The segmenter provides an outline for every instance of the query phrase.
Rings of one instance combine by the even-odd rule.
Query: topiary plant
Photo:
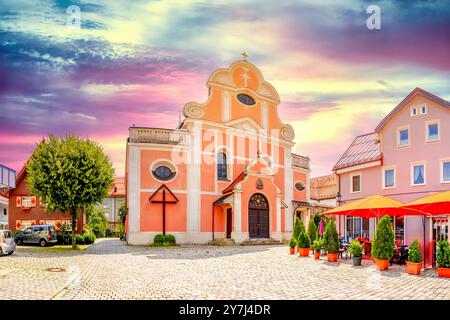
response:
[[[360,242],[356,240],[352,240],[350,243],[349,252],[355,257],[361,257],[363,252],[363,246]]]
[[[392,259],[394,251],[395,246],[394,241],[394,234],[390,218],[388,216],[384,216],[379,221],[376,228],[376,232],[375,236],[373,240],[371,252],[373,258],[378,259]]]
[[[326,226],[324,233],[323,240],[323,246],[325,250],[329,253],[335,253],[339,252],[340,244],[336,227],[335,221],[331,220]]]
[[[313,218],[312,217],[309,221],[308,228],[308,235],[311,241],[317,237],[317,228]]]
[[[437,242],[437,253],[436,258],[437,266],[440,268],[450,268],[450,247],[447,240],[441,240]]]
[[[418,240],[416,238],[411,244],[408,250],[408,261],[415,263],[419,263],[423,261]]]
[[[294,226],[293,237],[294,239],[298,239],[299,235],[300,235],[301,231],[305,231],[305,227],[302,221],[299,217],[296,217],[295,220]]]
[[[289,241],[289,247],[291,248],[295,248],[296,244],[297,246],[297,242],[294,238],[290,238],[292,239]]]
[[[313,248],[314,252],[320,252],[320,249],[321,251],[323,245],[323,241],[321,239],[317,239],[315,240],[314,240],[313,244]]]
[[[310,244],[311,245],[309,236],[307,235],[305,231],[301,231],[301,232],[298,238],[298,247],[303,249],[310,248]]]

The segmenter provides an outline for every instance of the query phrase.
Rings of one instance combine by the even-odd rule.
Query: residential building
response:
[[[40,201],[36,196],[31,195],[26,181],[27,171],[25,165],[17,176],[15,187],[9,191],[9,217],[8,215],[9,229],[13,231],[25,229],[30,226],[42,224],[51,225],[58,231],[63,228],[70,229],[71,223],[71,218],[70,214],[51,214],[45,212],[45,204]],[[81,218],[77,220],[77,227],[76,231],[81,233],[85,222],[85,214],[83,214]]]
[[[121,206],[125,201],[125,177],[115,177],[112,185],[110,190],[108,198],[104,199],[101,205],[105,213],[106,218],[109,223],[109,230],[114,232],[118,231],[118,225],[120,222],[119,210]]]
[[[339,179],[340,204],[378,194],[406,203],[439,191],[450,190],[450,103],[420,88],[416,88],[387,115],[372,132],[356,137],[352,143],[333,168]],[[425,248],[427,265],[433,261],[435,249],[434,242],[440,239],[448,239],[448,214],[439,217],[403,216],[392,218],[396,241],[408,245],[415,239],[419,240],[420,245]],[[352,217],[338,217],[339,232],[343,236],[373,238],[377,220]]]
[[[259,239],[286,240],[291,237],[294,215],[301,215],[307,224],[310,215],[309,158],[292,153],[294,130],[290,125],[282,122],[278,115],[279,95],[273,86],[266,81],[258,68],[244,59],[226,68],[214,70],[207,82],[208,96],[206,103],[189,102],[184,106],[183,113],[185,118],[176,129],[130,127],[126,153],[127,218],[126,222],[127,240],[129,244],[145,244],[153,242],[154,236],[163,232],[174,234],[178,243],[207,243],[214,239],[231,238],[237,243]]]

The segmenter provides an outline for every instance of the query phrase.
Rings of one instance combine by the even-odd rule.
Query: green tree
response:
[[[120,237],[123,237],[124,235],[125,226],[124,225],[126,214],[126,209],[125,202],[122,202],[119,208],[119,218],[120,220],[119,225],[119,229]]]
[[[106,197],[113,180],[114,170],[109,158],[105,155],[99,144],[88,139],[82,139],[72,135],[60,138],[51,135],[48,139],[38,144],[27,165],[28,183],[31,193],[42,199],[46,206],[46,211],[50,213],[70,213],[72,221],[72,247],[76,249],[75,227],[77,219],[83,210],[101,201]]]
[[[334,220],[330,220],[327,224],[325,228],[323,239],[323,248],[329,253],[334,253],[339,252],[340,244],[337,231],[335,222]]]
[[[305,231],[305,227],[302,221],[299,217],[296,217],[295,219],[294,228],[293,237],[296,241],[297,240],[299,236],[302,231]]]
[[[394,251],[394,234],[392,225],[389,216],[385,215],[380,220],[377,225],[376,230],[375,236],[373,240],[372,247],[371,251],[373,258],[380,259],[392,259]]]
[[[317,227],[313,218],[310,218],[308,226],[308,235],[312,242],[316,238],[318,234],[317,231]]]
[[[95,206],[91,206],[87,211],[87,224],[97,237],[105,237],[106,231],[108,227],[109,224],[106,218],[104,211],[101,207]]]

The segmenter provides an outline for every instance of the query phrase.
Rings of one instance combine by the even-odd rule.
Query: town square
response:
[[[316,3],[307,0],[257,6],[253,0],[231,3],[143,1],[129,4],[96,0],[75,2],[39,1],[40,7],[28,22],[29,7],[9,2],[0,26],[1,57],[0,120],[0,300],[387,300],[450,300],[450,121],[449,8],[444,1],[412,1],[407,10],[396,0],[370,4],[359,0]],[[240,308],[230,304],[224,314],[270,316],[270,305],[257,304]],[[187,303],[180,307],[179,315],[214,316],[216,309]],[[404,22],[422,16],[420,24]]]

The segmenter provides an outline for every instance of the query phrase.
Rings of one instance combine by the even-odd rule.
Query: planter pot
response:
[[[340,253],[327,253],[327,261],[330,262],[337,262],[338,258],[338,254]]]
[[[380,271],[383,271],[388,269],[389,263],[389,259],[376,259],[376,258],[374,259],[375,263]]]
[[[295,248],[290,248],[290,253],[291,255],[295,254]]]
[[[304,257],[308,257],[309,255],[309,253],[310,249],[308,248],[300,248],[298,249],[299,251],[299,256]]]
[[[438,266],[437,270],[439,277],[450,278],[450,268],[439,268]]]
[[[320,259],[320,252],[314,252],[314,258],[316,259]]]
[[[361,262],[362,258],[361,256],[359,257],[353,257],[353,266],[361,266]]]
[[[419,275],[421,271],[422,266],[422,262],[416,263],[408,261],[407,262],[407,273],[410,274],[415,275]]]

